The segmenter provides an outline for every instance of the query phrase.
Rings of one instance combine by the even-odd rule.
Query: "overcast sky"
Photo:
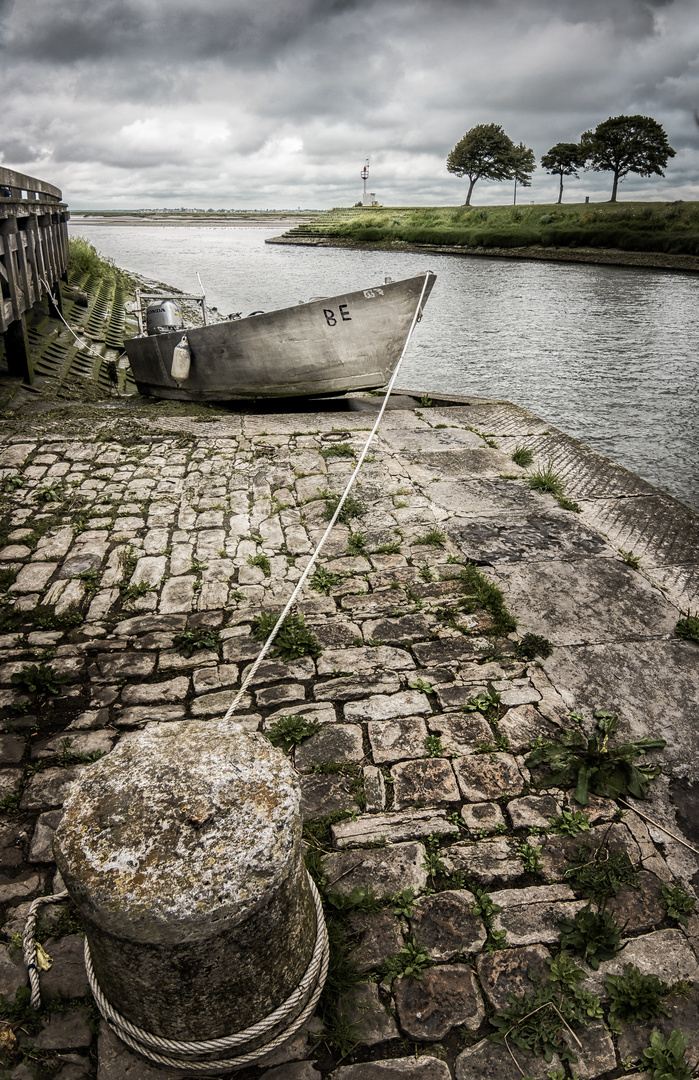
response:
[[[72,209],[157,207],[322,208],[354,204],[362,195],[361,169],[370,158],[369,188],[384,205],[455,205],[465,200],[467,182],[446,172],[445,156],[469,129],[479,123],[499,123],[511,138],[534,149],[537,159],[559,141],[578,141],[582,132],[619,113],[651,116],[663,125],[677,156],[668,162],[665,178],[630,177],[620,186],[619,199],[699,199],[699,132],[693,114],[699,103],[699,14],[696,0],[59,0],[0,0],[0,162],[58,185]],[[566,182],[563,201],[607,200],[611,191],[611,174],[588,172]],[[558,180],[539,168],[517,201],[555,202]],[[472,204],[511,203],[512,185],[478,182]]]

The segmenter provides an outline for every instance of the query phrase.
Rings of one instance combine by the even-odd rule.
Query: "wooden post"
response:
[[[27,333],[23,315],[10,323],[3,335],[9,374],[15,376],[20,376],[27,382],[31,384],[34,380],[33,365],[31,359]]]

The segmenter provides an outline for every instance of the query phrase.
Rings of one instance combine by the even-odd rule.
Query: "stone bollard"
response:
[[[235,722],[215,721],[153,724],[123,739],[109,755],[84,770],[73,788],[54,838],[56,859],[67,889],[86,923],[86,964],[94,968],[98,1006],[125,1043],[159,1063],[214,1074],[249,1062],[290,1036],[312,1012],[327,971],[327,938],[319,900],[304,867],[301,848],[300,795],[297,777],[287,758],[258,733],[249,733]]]

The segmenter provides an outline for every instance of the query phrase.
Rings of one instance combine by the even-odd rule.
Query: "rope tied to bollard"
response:
[[[121,1041],[140,1054],[159,1064],[201,1072],[222,1072],[249,1064],[268,1054],[291,1037],[313,1013],[327,976],[329,960],[329,943],[320,896],[312,878],[308,876],[316,914],[316,941],[310,961],[296,990],[273,1012],[247,1029],[222,1038],[200,1041],[171,1040],[151,1034],[126,1020],[105,998],[95,976],[87,938],[85,940],[85,964],[90,987],[101,1014]],[[255,1049],[220,1059],[205,1061],[190,1060],[193,1056],[232,1050],[261,1037],[286,1021],[292,1015],[293,1019],[274,1038]]]

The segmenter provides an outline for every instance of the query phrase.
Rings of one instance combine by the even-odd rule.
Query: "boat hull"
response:
[[[137,388],[142,395],[178,400],[215,401],[336,394],[385,386],[404,348],[424,286],[423,307],[436,278],[429,270],[412,278],[233,321],[227,321],[186,331],[192,361],[188,376],[178,384],[171,374],[173,351],[182,337],[182,331],[128,339],[125,346]]]

